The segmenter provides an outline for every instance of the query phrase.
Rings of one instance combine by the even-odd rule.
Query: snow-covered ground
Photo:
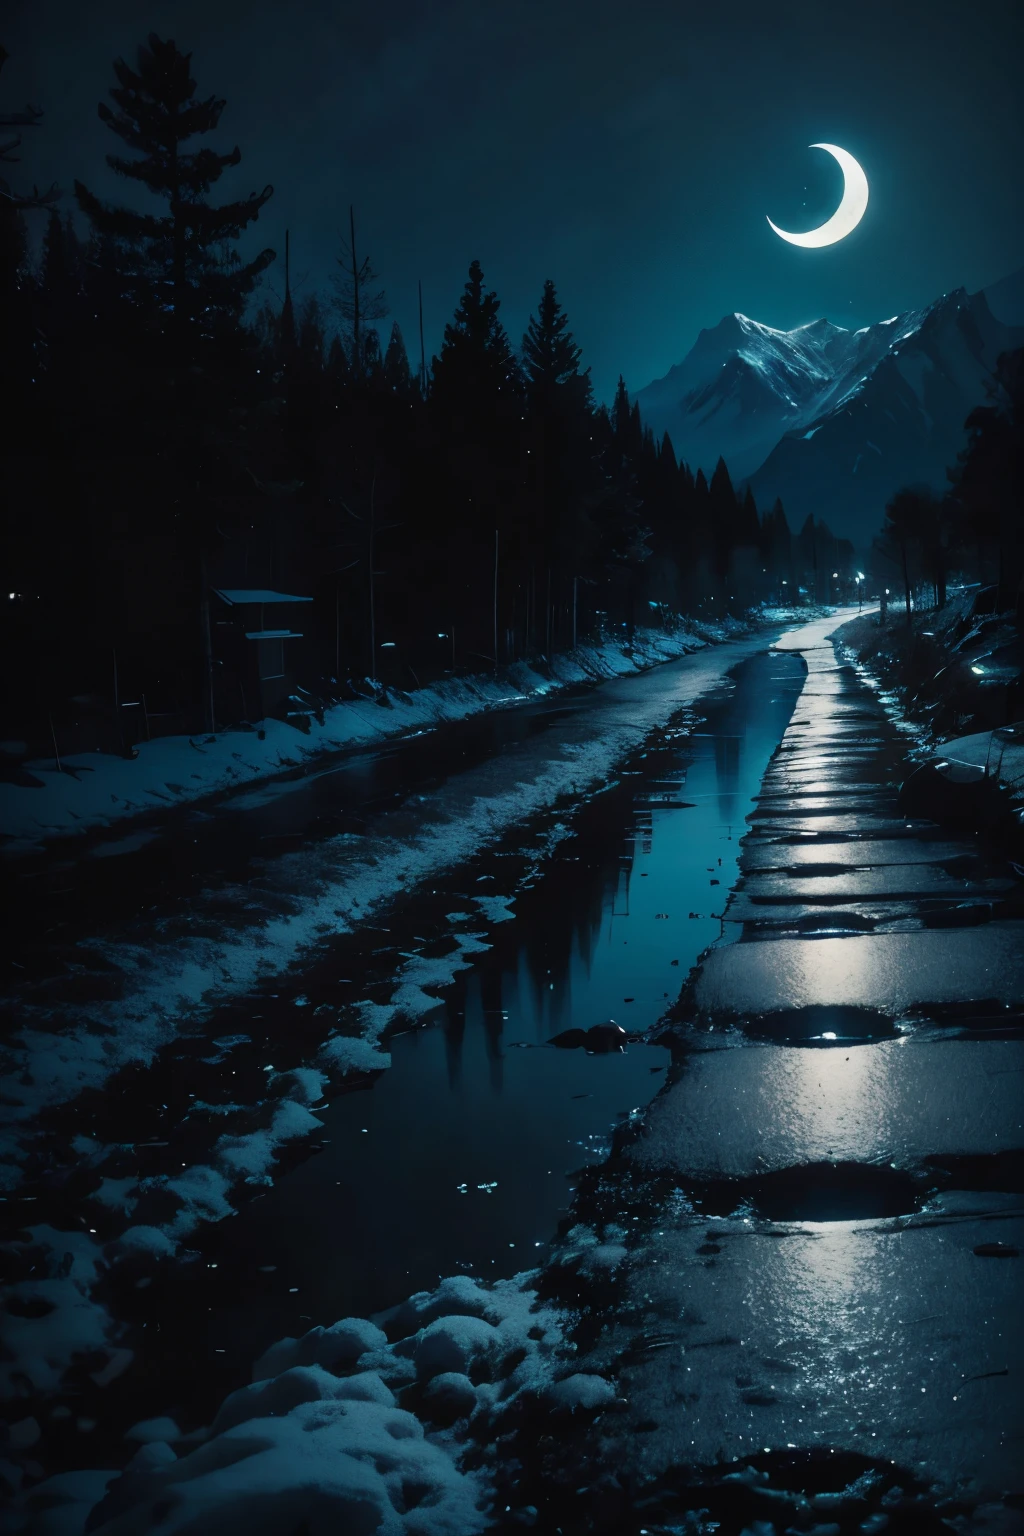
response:
[[[492,1284],[455,1276],[371,1321],[353,1317],[274,1344],[253,1366],[253,1382],[227,1397],[210,1427],[185,1435],[169,1417],[134,1425],[127,1438],[139,1446],[124,1472],[100,1471],[61,1474],[27,1489],[15,1503],[8,1529],[32,1536],[78,1536],[87,1528],[98,1536],[141,1536],[154,1530],[198,1536],[273,1536],[298,1529],[316,1536],[377,1532],[381,1536],[474,1536],[491,1525],[495,1511],[494,1469],[502,1453],[500,1438],[533,1414],[547,1418],[553,1431],[572,1418],[589,1418],[614,1406],[617,1392],[604,1376],[576,1371],[561,1314],[536,1296],[536,1272]],[[626,1254],[614,1230],[603,1244],[588,1229],[574,1231],[560,1257],[586,1274],[609,1274]],[[537,1513],[528,1506],[514,1512],[527,1527]]]
[[[412,693],[379,689],[377,697],[339,703],[325,712],[323,725],[311,718],[309,735],[279,720],[266,719],[264,740],[254,730],[229,730],[215,737],[165,737],[140,744],[133,760],[94,752],[63,757],[59,773],[52,758],[28,761],[24,766],[40,787],[0,783],[0,844],[7,853],[21,853],[50,840],[100,828],[283,773],[329,754],[430,728],[490,709],[510,707],[570,686],[623,676],[748,632],[750,625],[728,618],[720,624],[696,622],[671,630],[640,629],[631,642],[611,639],[553,656],[542,672],[523,662],[494,674],[445,680]],[[756,617],[764,623],[789,616],[785,610],[764,609]]]
[[[1024,793],[1024,723],[998,730],[980,732],[942,742],[937,754],[948,762],[981,769],[985,775],[1006,788],[1016,797]]]

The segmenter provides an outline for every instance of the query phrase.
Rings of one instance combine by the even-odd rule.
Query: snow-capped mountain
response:
[[[702,331],[686,359],[637,395],[643,419],[658,435],[667,430],[679,457],[709,474],[720,455],[725,457],[735,482],[749,479],[760,506],[781,495],[792,524],[798,526],[810,511],[824,517],[836,532],[863,542],[880,523],[886,499],[901,485],[921,481],[940,487],[964,440],[963,421],[972,408],[986,399],[986,384],[999,352],[1024,343],[1024,331],[994,317],[983,292],[969,297],[962,288],[927,306],[851,332],[823,319],[790,331],[779,331],[740,314],[727,315],[714,329]]]

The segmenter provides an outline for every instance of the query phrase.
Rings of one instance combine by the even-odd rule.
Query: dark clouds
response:
[[[506,0],[342,4],[257,0],[33,1],[8,12],[4,40],[12,56],[2,78],[5,104],[34,100],[46,109],[45,126],[26,143],[22,170],[29,181],[81,178],[109,190],[103,157],[111,146],[94,110],[112,80],[110,61],[155,28],[193,50],[200,89],[227,97],[222,139],[242,146],[241,189],[275,184],[257,236],[283,250],[283,229],[291,227],[295,268],[310,289],[326,287],[336,235],[351,200],[400,322],[412,341],[417,277],[423,277],[429,348],[436,346],[474,254],[503,298],[505,320],[517,340],[546,275],[556,278],[603,395],[620,369],[637,388],[682,356],[699,330],[735,307],[783,327],[825,314],[841,322],[863,324],[962,284],[974,289],[1019,265],[1022,243],[1021,23],[1012,0],[815,3],[668,4]],[[808,227],[836,194],[836,169],[805,146],[819,140],[840,143],[863,160],[872,187],[866,221],[847,242],[820,252],[797,251],[770,235],[765,213],[785,227]]]

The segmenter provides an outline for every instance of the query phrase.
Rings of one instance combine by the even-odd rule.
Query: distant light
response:
[[[17,599],[18,594],[14,592],[9,592],[9,600],[13,601]]]
[[[381,648],[394,648],[396,643],[394,642],[381,642]]]
[[[858,572],[857,577],[858,580],[865,580],[864,573]]]
[[[823,1032],[821,1039],[833,1041],[837,1039],[837,1034],[834,1032]]]
[[[885,588],[885,595],[888,596],[890,592],[890,588]]]
[[[984,675],[985,671],[984,667],[977,665],[972,665],[971,671],[977,675]]]
[[[444,633],[438,632],[437,638],[446,638],[448,637],[446,633]]]
[[[832,574],[834,580],[838,578],[838,572],[834,571]]]

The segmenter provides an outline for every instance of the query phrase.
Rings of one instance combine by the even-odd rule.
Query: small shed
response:
[[[303,640],[303,632],[292,627],[294,621],[287,606],[311,603],[313,598],[262,588],[214,588],[215,595],[229,611],[228,616],[217,620],[217,656],[238,676],[244,712],[250,715],[257,700],[256,718],[272,712],[288,696],[293,682],[289,642]]]

